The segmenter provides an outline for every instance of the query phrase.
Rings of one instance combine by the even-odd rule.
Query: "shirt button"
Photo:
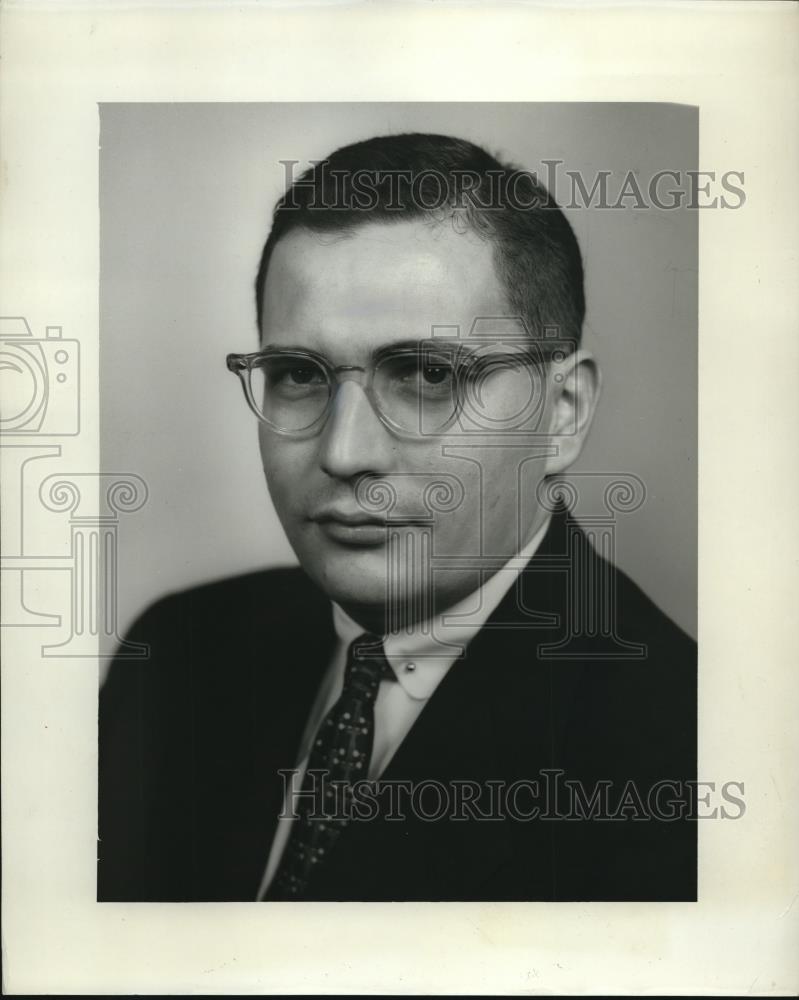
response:
[[[405,671],[408,672],[412,672],[416,670],[416,664],[413,662],[408,662],[405,666]]]

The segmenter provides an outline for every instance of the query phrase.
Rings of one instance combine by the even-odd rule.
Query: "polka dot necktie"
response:
[[[381,679],[397,680],[385,657],[382,642],[377,636],[366,633],[353,641],[349,647],[341,695],[322,721],[317,731],[309,756],[301,793],[294,803],[295,820],[278,869],[265,900],[300,900],[315,874],[324,865],[349,821],[349,807],[352,784],[368,777],[374,734],[374,706]]]

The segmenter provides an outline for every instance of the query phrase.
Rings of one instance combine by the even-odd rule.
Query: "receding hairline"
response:
[[[472,226],[456,220],[462,218],[464,213],[454,206],[452,211],[442,218],[433,218],[428,215],[411,216],[398,214],[395,218],[372,219],[353,223],[343,222],[340,228],[317,229],[300,222],[280,235],[273,245],[259,292],[261,298],[260,311],[263,321],[263,309],[269,275],[272,270],[272,261],[279,248],[299,239],[310,237],[321,246],[335,246],[370,231],[404,228],[424,229],[431,233],[450,233],[476,246],[489,246],[491,253],[490,260],[494,277],[502,294],[503,306],[512,314],[512,308],[502,270],[502,247],[496,239]],[[259,337],[264,332],[260,328]]]
[[[325,160],[313,161],[300,177],[293,180],[273,210],[272,226],[262,252],[255,283],[257,318],[261,321],[264,292],[273,250],[295,229],[337,242],[368,225],[421,221],[430,227],[448,221],[457,234],[469,233],[493,245],[493,268],[513,315],[520,315],[533,336],[547,336],[556,328],[579,343],[585,314],[584,275],[581,250],[571,225],[552,195],[536,176],[465,139],[438,134],[402,133],[371,137],[334,150]],[[407,189],[402,199],[394,188],[376,180],[370,194],[378,199],[369,206],[358,207],[360,188],[351,188],[352,203],[331,204],[325,180],[325,169],[340,177],[399,175],[425,179],[430,174],[446,177],[443,200],[434,205]],[[464,175],[476,178],[476,185],[460,186]]]

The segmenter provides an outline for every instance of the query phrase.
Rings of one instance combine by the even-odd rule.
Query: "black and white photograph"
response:
[[[797,4],[771,2],[472,4],[449,0],[61,3],[9,0],[0,9],[0,128],[3,225],[0,229],[0,643],[2,647],[2,991],[9,996],[70,995],[794,995],[799,987],[796,772],[799,677],[795,668],[797,352]]]
[[[670,105],[563,104],[182,106],[101,106],[101,459],[103,471],[137,468],[150,495],[135,537],[119,537],[119,615],[135,614],[99,696],[99,901],[696,900],[696,315],[698,205],[723,198],[733,211],[746,200],[740,177],[699,175],[697,109]]]

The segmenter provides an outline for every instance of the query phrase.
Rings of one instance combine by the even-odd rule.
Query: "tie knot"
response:
[[[382,641],[378,636],[365,632],[351,643],[348,653],[344,683],[345,688],[356,687],[369,697],[375,698],[381,679],[396,679],[393,671],[386,659]]]

